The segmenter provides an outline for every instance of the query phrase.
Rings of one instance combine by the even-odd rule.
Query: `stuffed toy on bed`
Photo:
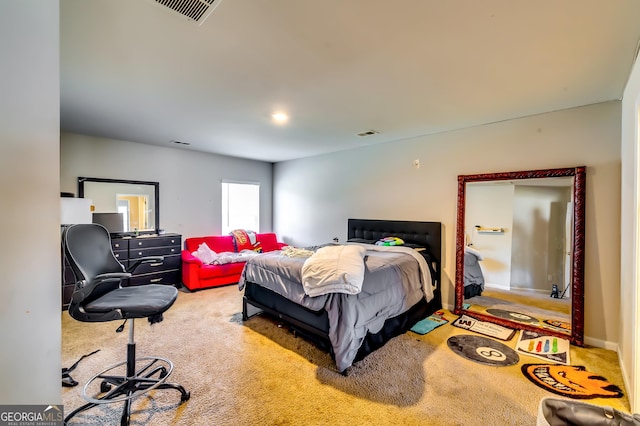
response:
[[[397,246],[405,244],[403,243],[405,242],[401,239],[396,237],[386,237],[379,240],[375,243],[375,245],[388,246]]]

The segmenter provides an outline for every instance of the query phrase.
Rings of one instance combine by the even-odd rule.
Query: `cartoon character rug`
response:
[[[619,398],[623,396],[622,390],[616,385],[611,383],[605,378],[597,374],[587,371],[584,366],[569,366],[554,364],[523,364],[521,370],[524,376],[536,385],[546,390],[555,394],[574,399],[615,398]]]

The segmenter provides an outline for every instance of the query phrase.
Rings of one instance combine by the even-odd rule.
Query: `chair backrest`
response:
[[[120,273],[125,272],[125,268],[115,257],[112,250],[110,235],[106,228],[98,224],[76,224],[70,226],[63,231],[63,244],[66,257],[76,277],[76,283],[73,294],[71,304],[77,304],[93,300],[117,288],[120,284],[120,279],[116,279],[106,282],[102,282],[100,286],[96,286],[94,280],[97,275],[108,273]]]

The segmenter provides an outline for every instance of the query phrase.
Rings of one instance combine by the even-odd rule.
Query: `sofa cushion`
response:
[[[281,249],[278,243],[277,238],[275,233],[264,233],[262,234],[257,234],[256,239],[260,242],[263,252],[267,252]]]
[[[199,275],[201,279],[205,279],[233,275],[240,275],[244,267],[245,262],[240,262],[238,263],[232,263],[220,265],[201,265]]]
[[[194,237],[185,239],[185,247],[190,253],[197,250],[200,245],[204,242],[212,250],[216,252],[234,252],[235,249],[233,241],[233,237],[229,236],[207,236],[205,237]]]

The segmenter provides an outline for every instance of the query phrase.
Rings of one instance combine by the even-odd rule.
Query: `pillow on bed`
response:
[[[193,256],[201,260],[205,264],[212,264],[217,257],[217,253],[211,249],[210,250],[209,246],[204,242],[199,245],[197,250],[192,253]]]
[[[411,248],[416,249],[419,251],[426,250],[426,247],[423,245],[411,243],[407,243],[405,242],[404,246],[407,247]]]
[[[350,238],[352,239],[348,239],[347,242],[355,243],[370,244],[374,244],[375,242],[375,240],[370,240],[359,238]]]

